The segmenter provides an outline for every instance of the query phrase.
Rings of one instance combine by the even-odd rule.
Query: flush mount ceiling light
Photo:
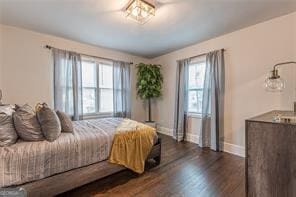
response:
[[[127,17],[131,18],[142,24],[146,23],[152,16],[155,16],[155,5],[154,5],[150,3],[145,0],[131,0],[128,4],[126,8]]]

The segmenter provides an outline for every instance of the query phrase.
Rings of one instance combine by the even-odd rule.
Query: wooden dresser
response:
[[[274,111],[246,120],[246,191],[248,197],[296,197],[296,122],[278,121],[273,120],[276,115],[279,114],[283,116],[287,116],[294,115],[294,112],[278,111]]]

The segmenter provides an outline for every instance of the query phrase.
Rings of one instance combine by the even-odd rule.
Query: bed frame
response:
[[[126,169],[120,165],[112,164],[106,160],[83,167],[75,169],[51,176],[46,178],[21,185],[17,186],[23,188],[27,192],[27,196],[31,197],[32,196],[54,196],[86,184],[113,174]],[[154,159],[156,163],[156,165],[160,165],[161,155],[161,140],[159,137],[157,143],[153,147],[147,159],[147,160]]]

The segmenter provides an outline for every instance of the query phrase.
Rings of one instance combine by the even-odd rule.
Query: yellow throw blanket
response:
[[[145,162],[153,146],[153,142],[155,137],[156,137],[156,133],[155,129],[144,124],[128,119],[124,119],[122,123],[116,128],[116,132],[114,138],[110,156],[109,158],[109,162],[125,166],[126,168],[130,169],[135,172],[140,173],[144,173]]]

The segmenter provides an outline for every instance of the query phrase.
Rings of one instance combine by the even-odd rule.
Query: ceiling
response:
[[[85,43],[114,49],[149,58],[155,57],[195,43],[200,42],[227,33],[279,16],[296,11],[296,0],[157,0],[156,3],[157,8],[155,17],[143,25],[137,23],[125,17],[123,10],[129,0],[0,0],[0,23],[24,28],[39,32],[53,35]]]

